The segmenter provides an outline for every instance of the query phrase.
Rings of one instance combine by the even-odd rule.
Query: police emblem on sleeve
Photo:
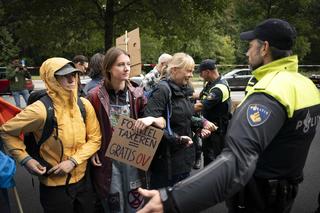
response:
[[[271,112],[266,106],[259,104],[250,104],[248,108],[247,109],[247,119],[249,123],[252,127],[258,126],[266,122],[268,119],[271,113]]]
[[[206,98],[207,100],[211,100],[215,99],[216,95],[213,93],[209,94]]]

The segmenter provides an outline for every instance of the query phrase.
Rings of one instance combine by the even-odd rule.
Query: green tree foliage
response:
[[[13,57],[18,56],[19,50],[15,44],[11,34],[9,33],[5,27],[1,27],[0,30],[0,66],[5,66],[10,62]]]
[[[197,64],[204,58],[215,58],[221,63],[235,63],[233,42],[231,38],[222,31],[219,30],[219,24],[218,19],[227,7],[229,1],[198,1],[186,0],[184,1],[154,0],[152,1],[143,1],[131,8],[136,18],[128,20],[128,28],[133,28],[139,26],[142,35],[142,58],[144,62],[149,61],[149,58],[155,62],[159,55],[163,52],[171,53],[184,51],[188,53],[194,57]],[[117,18],[123,20],[129,17],[121,16]],[[149,38],[147,42],[143,40],[145,38]],[[150,41],[151,38],[154,38],[152,44]],[[136,20],[141,20],[138,24]]]
[[[313,53],[317,51],[316,48],[311,49],[311,43],[320,43],[319,30],[319,17],[320,2],[316,0],[294,0],[290,1],[282,0],[258,0],[254,1],[246,0],[240,0],[235,2],[235,8],[236,20],[240,20],[238,24],[240,31],[251,29],[258,23],[268,18],[279,18],[284,19],[291,23],[297,29],[297,38],[293,49],[295,54],[299,54],[300,63],[319,63],[319,60],[314,60]],[[245,52],[245,45],[239,44],[237,52],[240,53]],[[243,54],[237,55],[239,62],[244,60]]]
[[[14,57],[18,55],[19,51],[18,47],[16,46],[15,41],[12,35],[8,30],[7,26],[9,26],[8,23],[5,18],[7,15],[5,12],[4,8],[4,4],[1,0],[0,3],[0,51],[0,66],[4,66],[8,64],[11,60]]]
[[[155,63],[159,55],[164,52],[171,53],[184,51],[192,55],[197,63],[206,58],[215,58],[220,64],[246,63],[246,55],[247,43],[239,40],[239,33],[245,30],[251,29],[259,22],[270,17],[284,18],[297,27],[298,35],[294,51],[299,54],[301,62],[317,63],[320,51],[314,44],[320,44],[319,15],[320,3],[316,0],[295,0],[291,1],[281,0],[259,0],[255,1],[247,0],[204,0],[200,1],[188,0],[57,0],[53,2],[48,0],[0,0],[0,8],[1,44],[5,44],[8,52],[15,54],[18,48],[21,56],[33,59],[38,66],[45,58],[53,56],[61,56],[71,58],[78,53],[90,56],[99,51],[103,51],[114,45],[115,39],[126,31],[130,31],[138,27],[140,28],[142,57],[142,63]]]

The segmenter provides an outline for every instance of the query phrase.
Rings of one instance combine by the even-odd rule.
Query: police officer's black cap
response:
[[[216,68],[216,64],[215,60],[210,59],[206,59],[202,61],[199,66],[197,70],[198,73],[199,71],[199,73],[204,70],[215,70]]]
[[[296,32],[294,28],[289,23],[285,21],[280,19],[276,19],[272,18],[273,19],[268,19],[257,25],[254,30],[243,32],[239,35],[242,40],[252,41],[250,40],[258,39],[264,41],[268,41],[269,45],[281,50],[291,50],[295,39],[296,37]]]

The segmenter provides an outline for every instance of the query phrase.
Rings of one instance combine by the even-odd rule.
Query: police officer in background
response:
[[[268,19],[261,23],[254,29],[240,34],[240,39],[249,41],[249,48],[246,54],[255,76],[258,81],[245,97],[234,113],[226,135],[226,146],[219,157],[197,174],[175,185],[171,188],[150,191],[141,189],[140,193],[151,198],[148,204],[138,213],[151,212],[197,212],[210,207],[226,199],[232,198],[228,204],[230,212],[275,212],[279,213],[290,212],[293,203],[298,191],[298,186],[303,178],[303,171],[310,144],[315,135],[320,113],[320,95],[318,90],[310,80],[298,73],[298,60],[297,55],[292,55],[291,51],[296,34],[295,30],[288,22],[278,19]]]
[[[194,106],[195,112],[201,112],[204,118],[208,120],[218,126],[218,130],[213,133],[207,138],[203,140],[202,148],[204,157],[204,166],[208,165],[211,162],[219,155],[224,147],[225,136],[229,120],[231,116],[231,104],[230,91],[229,86],[226,80],[222,79],[219,73],[214,60],[206,59],[199,65],[198,71],[206,83],[205,87],[204,87],[199,96],[200,100]]]

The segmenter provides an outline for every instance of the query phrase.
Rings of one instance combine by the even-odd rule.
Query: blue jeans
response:
[[[109,193],[108,198],[102,201],[102,204],[104,208],[106,213],[133,213],[142,208],[144,204],[144,198],[138,193],[136,189],[141,186],[142,182],[138,173],[138,169],[129,165],[123,163],[119,161],[113,160],[112,163],[112,176],[111,180],[112,180]]]
[[[20,97],[20,95],[22,95],[25,101],[25,102],[27,106],[27,102],[29,97],[29,91],[26,89],[19,91],[12,91],[12,94],[17,107],[21,108]]]

